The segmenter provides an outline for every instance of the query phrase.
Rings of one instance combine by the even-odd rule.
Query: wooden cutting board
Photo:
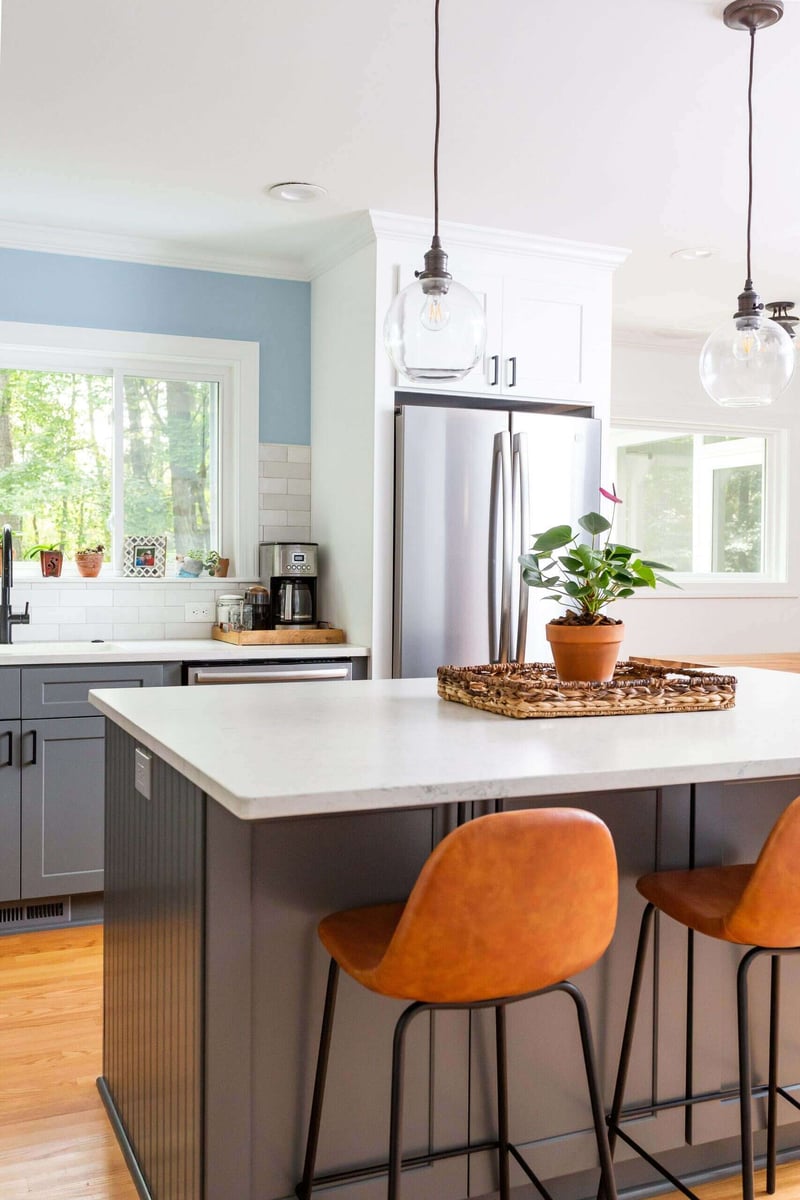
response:
[[[235,645],[254,645],[341,644],[346,641],[345,632],[340,629],[284,629],[249,631],[225,631],[215,625],[212,629],[212,638]]]

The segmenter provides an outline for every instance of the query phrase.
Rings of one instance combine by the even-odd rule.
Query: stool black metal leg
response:
[[[301,1200],[310,1200],[311,1196],[327,1070],[339,973],[339,968],[335,960],[331,959],[328,977],[316,1072],[302,1180],[295,1192]]]
[[[497,1078],[499,1191],[501,1200],[509,1200],[510,1190],[509,1161],[509,1152],[507,1063],[506,1016],[504,1005],[498,1005],[495,1010],[496,1037]]]
[[[737,1000],[739,1067],[742,1185],[743,1200],[754,1200],[754,1164],[751,1109],[752,1079],[749,1038],[748,981],[748,972],[753,959],[762,951],[755,947],[747,953],[740,962],[737,974]]]
[[[616,1144],[616,1131],[623,1105],[625,1089],[630,1062],[634,1034],[642,983],[650,930],[655,909],[652,903],[648,903],[644,909],[641,921],[620,1055],[613,1100],[608,1122],[609,1128],[609,1144],[612,1155]]]
[[[769,1033],[768,1125],[766,1189],[771,1196],[776,1190],[777,1126],[777,1105],[778,1093],[777,1089],[780,1001],[780,955],[772,954],[771,960],[770,1020]]]
[[[617,1200],[617,1196],[612,1159],[598,1079],[588,1010],[582,992],[571,981],[558,985],[558,989],[567,992],[572,998],[576,1006],[587,1081],[591,1104],[597,1146],[601,1169],[601,1180],[602,1190],[607,1200]]]
[[[405,1038],[408,1025],[415,1015],[430,1006],[419,1003],[413,1003],[406,1008],[396,1023],[393,1042],[389,1152],[387,1200],[398,1200],[399,1195],[402,1160],[402,1131],[404,1088]]]

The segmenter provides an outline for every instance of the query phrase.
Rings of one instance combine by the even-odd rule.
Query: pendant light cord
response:
[[[751,232],[753,193],[753,104],[752,100],[754,68],[755,28],[750,28],[750,47],[748,93],[748,195],[747,222],[747,274],[746,287],[752,287],[751,268]]]
[[[440,90],[439,44],[440,40],[439,15],[440,0],[435,0],[434,23],[435,38],[434,43],[435,73],[435,125],[434,148],[434,169],[433,173],[434,185],[434,237],[438,239],[439,203],[439,193],[438,170],[441,101]]]

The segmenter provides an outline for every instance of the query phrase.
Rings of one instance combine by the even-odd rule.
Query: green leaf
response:
[[[578,521],[579,526],[591,534],[596,535],[611,529],[611,523],[607,518],[596,512],[590,512],[579,518]]]
[[[540,572],[533,573],[529,568],[523,568],[522,575],[523,580],[528,586],[536,588],[545,588],[551,585],[543,580]]]
[[[566,594],[573,598],[581,598],[590,594],[592,589],[586,585],[581,585],[573,581],[567,581],[564,585],[564,590]]]
[[[578,573],[584,573],[585,569],[584,565],[579,558],[573,555],[565,555],[558,558],[559,563],[568,571]]]
[[[583,544],[577,544],[574,550],[574,553],[588,570],[592,571],[596,570],[602,561],[602,555],[598,552]]]
[[[653,569],[671,571],[675,569],[660,562],[649,560],[641,560],[642,565]]]
[[[644,580],[648,586],[655,588],[656,584],[656,579],[653,570],[639,560],[634,560],[630,565],[630,569],[637,575],[639,579]]]
[[[610,556],[614,558],[619,558],[627,560],[635,554],[639,553],[638,549],[627,546],[623,544],[612,544],[609,545]]]
[[[658,582],[666,584],[679,590],[682,590],[681,586],[672,579],[663,576],[657,573],[655,577]]]
[[[546,552],[563,547],[573,540],[574,535],[570,525],[559,525],[551,528],[536,536],[533,547],[534,552]]]
[[[630,587],[621,588],[617,595],[618,598],[627,598],[635,594],[634,588]]]

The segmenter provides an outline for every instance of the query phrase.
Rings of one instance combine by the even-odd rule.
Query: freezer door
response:
[[[511,626],[511,658],[520,661],[552,661],[544,630],[546,622],[563,611],[557,603],[544,599],[546,592],[529,588],[522,582],[517,555],[529,551],[534,536],[556,524],[570,523],[577,528],[577,518],[590,510],[599,511],[601,423],[591,418],[512,412],[511,417],[515,518]]]
[[[507,655],[510,629],[510,565],[512,556],[511,451],[507,412],[405,405],[396,416],[394,676],[408,677],[433,676],[438,666],[485,663],[501,654],[501,618],[506,607],[505,650]],[[492,595],[494,652],[490,647],[490,590]]]

